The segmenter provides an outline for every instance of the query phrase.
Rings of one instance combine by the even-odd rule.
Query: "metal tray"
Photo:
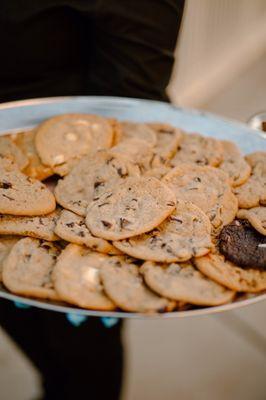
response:
[[[234,140],[244,153],[266,149],[266,142],[263,132],[253,129],[246,125],[235,121],[224,119],[209,113],[177,107],[173,105],[155,101],[114,97],[83,96],[85,97],[58,97],[18,101],[0,104],[0,135],[9,132],[14,132],[32,128],[43,120],[55,115],[65,113],[94,113],[109,117],[115,117],[122,120],[147,121],[160,121],[167,122],[180,127],[190,132],[198,132],[216,138]],[[59,312],[101,317],[134,318],[168,318],[185,317],[208,314],[212,314],[249,305],[266,299],[266,293],[255,295],[240,296],[235,302],[225,305],[213,307],[198,307],[190,310],[159,314],[145,314],[121,312],[121,311],[108,312],[87,310],[69,306],[65,303],[50,301],[43,301],[26,298],[9,293],[4,287],[0,284],[0,297],[23,304]]]

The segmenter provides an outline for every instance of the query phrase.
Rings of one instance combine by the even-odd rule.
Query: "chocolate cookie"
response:
[[[265,270],[266,268],[266,237],[258,232],[250,225],[248,221],[242,220],[236,220],[224,227],[221,232],[219,238],[219,247],[221,252],[226,258],[234,263],[238,266],[244,268],[257,268]]]

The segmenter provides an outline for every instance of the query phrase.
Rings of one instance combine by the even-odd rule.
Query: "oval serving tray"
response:
[[[122,120],[130,120],[139,122],[150,121],[168,122],[190,132],[197,132],[220,139],[231,140],[235,142],[244,153],[260,150],[266,150],[266,141],[261,132],[241,123],[235,121],[224,119],[209,113],[177,107],[173,105],[156,101],[113,97],[88,96],[80,97],[58,97],[18,101],[0,104],[0,135],[8,132],[12,133],[33,127],[42,121],[54,115],[66,113],[94,113],[109,117],[115,117]],[[89,316],[127,318],[172,318],[211,314],[243,307],[266,299],[266,292],[255,295],[240,296],[232,303],[214,307],[199,307],[184,311],[180,311],[158,314],[150,314],[130,313],[119,311],[110,312],[87,310],[69,306],[65,303],[36,300],[10,294],[0,283],[0,297],[32,306],[57,312],[72,313]]]

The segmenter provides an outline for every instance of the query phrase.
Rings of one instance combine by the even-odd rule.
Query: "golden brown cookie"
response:
[[[171,163],[174,167],[182,163],[190,163],[203,166],[209,165],[210,166],[218,166],[222,162],[223,158],[223,148],[221,142],[211,137],[206,137],[196,133],[189,134],[183,134],[176,153],[174,157],[172,158]]]
[[[201,256],[208,253],[213,246],[211,240],[211,225],[208,217],[197,207],[191,203],[180,200],[176,203],[176,208],[169,217],[153,230],[147,233],[137,236],[119,241],[115,241],[114,245],[123,252],[133,257],[145,260],[165,262],[187,261],[194,256]]]
[[[35,130],[32,130],[24,132],[20,132],[14,135],[14,141],[16,144],[26,156],[29,162],[25,169],[22,171],[27,175],[31,177],[42,181],[51,176],[53,172],[51,168],[43,164],[36,150],[35,143]]]
[[[134,264],[133,261],[124,257],[109,257],[106,261],[104,266],[101,270],[101,277],[103,281],[104,288],[107,294],[118,307],[125,311],[138,312],[159,312],[166,311],[169,304],[168,300],[159,296],[149,289],[144,283],[143,278],[139,272],[139,267]]]
[[[153,167],[157,167],[163,165],[173,157],[175,153],[182,138],[183,133],[180,129],[173,126],[169,124],[163,123],[149,123],[148,126],[152,128],[156,134],[157,142],[154,150],[155,156],[153,162]]]
[[[259,232],[264,235],[266,235],[266,207],[260,206],[261,207],[256,207],[248,209],[248,210],[244,209],[240,209],[237,214],[238,219],[243,219],[248,220],[253,227]]]
[[[10,167],[1,163],[0,164],[0,214],[23,215],[28,216],[45,215],[55,210],[56,205],[54,196],[46,187],[45,185],[38,181],[26,176],[17,169],[15,169],[10,163]]]
[[[223,161],[218,167],[229,175],[230,184],[234,187],[241,185],[246,182],[249,177],[251,172],[251,168],[242,155],[239,149],[236,144],[230,141],[221,141],[224,151],[223,157],[224,157]]]
[[[59,216],[60,210],[56,210],[49,214],[41,216],[22,216],[4,215],[0,215],[0,235],[11,235],[28,236],[46,240],[51,241],[55,241],[60,239],[55,233],[55,228],[57,220]]]
[[[45,121],[36,128],[35,144],[38,153],[43,163],[52,168],[54,172],[62,176],[68,174],[72,168],[76,165],[79,159],[90,152],[94,152],[100,148],[111,147],[113,140],[113,131],[110,123],[102,117],[94,115],[84,114],[65,114],[53,117]]]
[[[128,178],[113,188],[105,192],[101,195],[88,206],[86,220],[86,224],[94,235],[109,240],[119,240],[134,236],[151,230],[157,226],[172,213],[175,207],[175,197],[172,191],[164,184],[155,178],[150,178],[142,177],[140,178]]]
[[[106,259],[105,255],[99,253],[93,252],[86,247],[70,244],[63,251],[57,261],[53,274],[55,289],[61,299],[80,307],[96,310],[114,310],[116,307],[114,303],[107,297],[102,285],[100,272]]]
[[[190,164],[181,164],[172,170],[163,178],[163,182],[175,193],[177,200],[180,199],[194,203],[198,207],[209,217],[215,231],[219,230],[225,225],[229,223],[234,219],[238,209],[237,201],[232,192],[227,175],[222,171],[216,168],[208,166],[201,166]]]
[[[98,152],[94,155],[90,155],[83,158],[65,178],[59,181],[55,191],[56,201],[65,208],[70,210],[82,216],[86,216],[86,209],[93,199],[97,198],[103,193],[130,176],[140,176],[139,168],[135,166],[122,156],[116,156],[107,151],[103,150]]]
[[[90,248],[95,251],[102,253],[115,254],[120,254],[120,251],[117,249],[109,242],[104,239],[93,236],[88,228],[85,223],[85,218],[67,210],[62,210],[61,214],[57,222],[55,229],[56,234],[63,239],[67,241],[75,244],[84,245]]]
[[[13,293],[25,296],[49,299],[54,300],[58,300],[59,298],[55,291],[51,275],[58,256],[60,252],[60,249],[50,242],[47,242],[31,238],[23,238],[15,244],[9,254],[5,259],[3,265],[3,271],[2,276],[4,285]]]
[[[251,175],[247,181],[242,185],[234,189],[234,192],[238,200],[239,208],[251,208],[256,207],[260,205],[266,205],[266,152],[257,152],[246,156],[246,160],[250,165],[252,169]]]
[[[28,160],[25,155],[20,149],[12,140],[12,136],[10,135],[6,135],[4,136],[0,136],[0,152],[1,156],[7,156],[11,158],[21,171],[25,169],[25,166],[26,168],[28,164]]]
[[[2,282],[2,275],[3,263],[5,259],[11,250],[13,246],[17,243],[17,241],[21,239],[20,237],[4,236],[0,236],[0,282]]]
[[[197,268],[205,275],[224,286],[234,291],[255,293],[266,289],[266,271],[251,268],[249,269],[244,269],[237,266],[231,262],[226,260],[224,256],[218,253],[214,254],[210,253],[205,256],[195,259],[194,262]]]
[[[227,289],[219,284],[208,278],[200,272],[189,262],[177,264],[178,263],[165,264],[150,262],[145,262],[141,268],[146,284],[154,291],[158,294],[167,298],[179,301],[183,301],[191,304],[207,306],[217,306],[232,301],[235,294],[233,291]]]
[[[122,140],[133,139],[138,139],[146,141],[149,145],[154,146],[156,146],[155,145],[157,141],[156,135],[154,131],[148,124],[135,122],[123,121],[122,123],[121,121],[122,133]]]

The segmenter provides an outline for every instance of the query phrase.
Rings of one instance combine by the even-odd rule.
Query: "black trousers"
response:
[[[174,51],[184,8],[184,0],[7,0],[0,0],[0,102],[28,98],[63,95],[111,95],[154,99],[167,101],[165,90],[169,80],[174,60]],[[123,369],[123,354],[121,338],[121,324],[109,329],[104,328],[98,319],[92,318],[77,328],[73,327],[62,314],[33,309],[18,310],[11,302],[0,299],[0,324],[21,348],[43,375],[44,399],[119,399]]]

